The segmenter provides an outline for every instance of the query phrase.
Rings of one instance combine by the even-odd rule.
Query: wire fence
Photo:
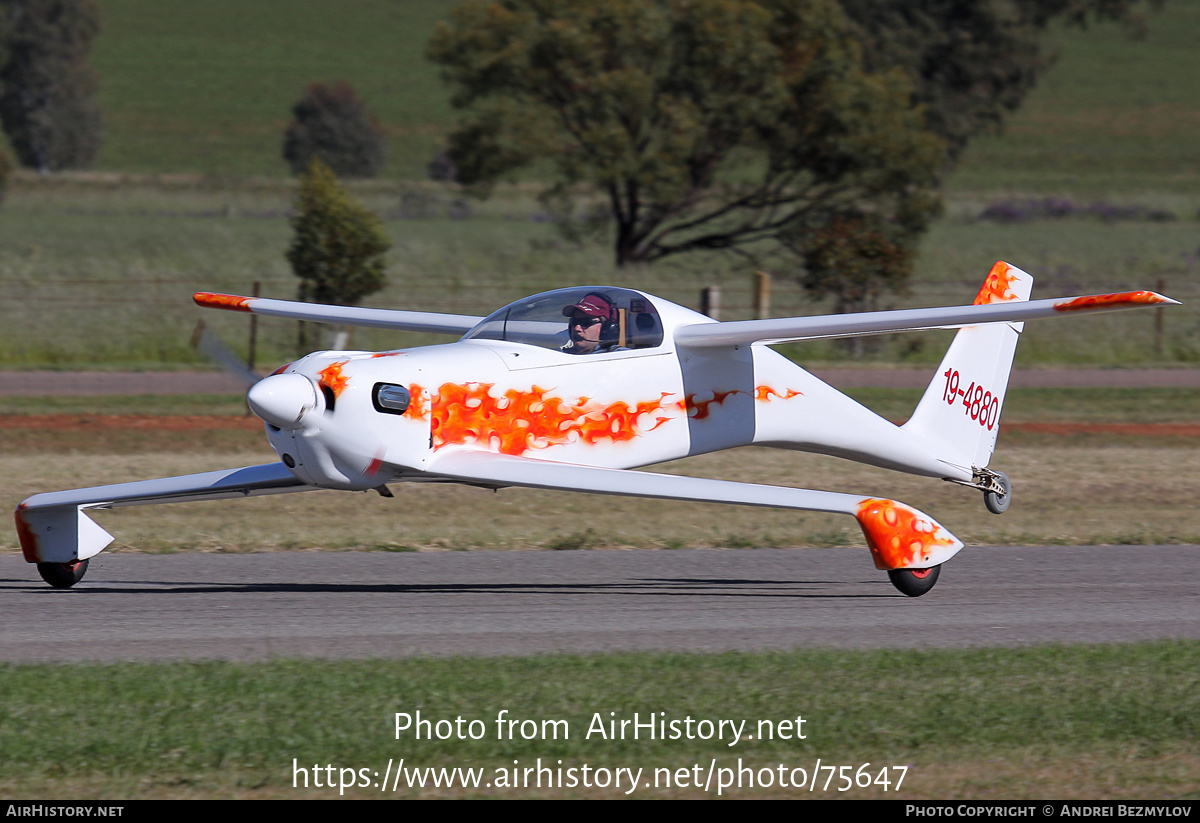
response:
[[[191,311],[191,293],[214,289],[211,281],[177,276],[143,277],[133,276],[125,278],[55,278],[38,281],[6,282],[0,278],[0,303],[6,313],[31,304],[84,309],[100,305],[142,306],[148,308],[174,308]],[[470,314],[487,314],[528,293],[510,283],[466,279],[449,286],[443,283],[417,281],[396,283],[380,295],[366,299],[363,306],[410,310],[431,310]],[[686,289],[686,295],[673,301],[697,310],[703,307],[705,289],[720,288],[720,311],[728,316],[721,319],[746,319],[757,314],[762,303],[755,291],[754,279],[747,276],[744,283],[726,279],[718,284],[697,281],[685,287],[672,282],[667,290],[677,295]],[[971,302],[981,282],[981,277],[912,284],[904,294],[881,297],[881,308],[924,305],[958,305]],[[768,316],[789,316],[796,307],[807,315],[822,310],[824,303],[808,297],[794,281],[779,277],[771,279]],[[1200,283],[1181,272],[1179,279],[1155,278],[1154,282],[1128,283],[1127,289],[1149,289],[1165,293],[1184,304],[1184,312],[1189,314],[1200,298]],[[256,283],[263,298],[296,300],[297,280],[293,277],[257,278],[236,293],[249,295]],[[1096,288],[1061,289],[1039,280],[1034,297],[1055,297],[1097,292]]]
[[[193,328],[201,319],[243,357],[250,349],[249,326],[243,313],[201,312],[191,301],[193,291],[207,290],[251,294],[256,284],[262,297],[295,299],[295,277],[268,277],[236,285],[226,281],[221,286],[195,276],[138,275],[127,277],[69,277],[32,280],[0,279],[0,364],[7,368],[106,365],[202,364],[205,359],[192,347]],[[1182,277],[1124,285],[1163,291],[1185,305],[1168,309],[1113,313],[1084,322],[1070,321],[1042,325],[1022,343],[1026,355],[1040,362],[1115,364],[1130,362],[1200,362],[1200,282]],[[394,282],[383,292],[363,302],[366,306],[483,316],[516,299],[538,290],[517,280],[499,283],[479,278],[461,278],[450,284],[413,279]],[[719,304],[721,321],[830,312],[830,304],[812,301],[791,278],[771,278],[769,307],[764,315],[753,276],[721,279]],[[833,343],[809,344],[808,355],[821,360],[839,360],[854,356],[882,360],[936,361],[944,347],[927,334],[890,336],[850,351]],[[882,302],[881,308],[965,304],[972,300],[981,280],[966,278],[913,284],[908,293]],[[290,359],[298,355],[296,322],[265,317],[258,327],[255,344],[262,363]],[[375,351],[429,342],[428,336],[358,328],[350,345]],[[669,277],[655,286],[660,297],[700,311],[704,305],[702,281]],[[1043,297],[1094,292],[1098,289],[1063,290],[1064,284],[1048,277],[1049,283],[1039,282]],[[316,347],[329,344],[317,338]]]

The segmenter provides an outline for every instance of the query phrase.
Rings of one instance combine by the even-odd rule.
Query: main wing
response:
[[[15,513],[16,525],[25,558],[28,562],[67,562],[86,559],[98,553],[112,541],[113,537],[83,513],[83,509],[104,509],[126,506],[236,498],[316,489],[298,480],[281,462],[241,468],[33,495],[20,504]]]
[[[692,324],[675,328],[674,339],[678,346],[697,348],[784,342],[837,337],[870,335],[938,328],[954,328],[1004,322],[1014,322],[1086,312],[1105,311],[1161,305],[1179,305],[1177,301],[1150,291],[1135,291],[1122,293],[949,307],[942,307],[758,320]]]
[[[203,307],[246,312],[254,314],[325,323],[399,330],[457,334],[464,334],[480,322],[482,317],[424,312],[349,307],[204,292],[198,292],[193,295],[194,302]]]
[[[925,568],[944,563],[960,550],[964,544],[932,518],[898,501],[832,492],[568,464],[483,452],[463,451],[442,455],[427,469],[426,474],[461,482],[499,486],[515,486],[599,494],[770,507],[854,515],[862,528],[878,569]]]

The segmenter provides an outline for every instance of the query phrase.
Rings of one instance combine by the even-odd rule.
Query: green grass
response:
[[[828,764],[908,766],[901,792],[857,789],[842,796],[903,797],[986,797],[1195,798],[1195,747],[1200,727],[1200,642],[1164,641],[1115,646],[1039,647],[1013,650],[743,653],[713,655],[641,654],[401,661],[277,661],[263,664],[193,663],[94,665],[10,665],[0,667],[0,788],[6,795],[43,797],[334,796],[338,790],[292,792],[293,760],[310,770],[315,764],[383,771],[391,758],[413,766],[483,767],[491,778],[497,769],[563,760],[563,766],[677,768],[716,761],[719,767],[787,765],[811,770],[817,758]],[[740,740],[649,740],[586,738],[594,719],[631,719],[634,712],[673,719],[747,720]],[[480,720],[481,740],[416,740],[412,732],[395,733],[395,712],[432,720]],[[565,720],[569,738],[497,739],[495,719],[503,709],[513,720]],[[805,739],[761,740],[757,721],[795,720],[800,715]],[[1094,773],[1075,783],[1057,774],[1065,764],[1095,763]],[[620,796],[621,792],[517,791],[500,796],[559,795]],[[649,790],[639,786],[638,796],[704,795],[703,791]],[[86,695],[65,712],[62,695]],[[374,788],[347,792],[353,796],[379,796]],[[767,791],[767,795],[800,796],[798,790]]]
[[[1009,190],[1084,195],[1157,192],[1194,194],[1200,169],[1200,142],[1194,139],[1200,120],[1200,52],[1195,47],[1200,29],[1200,5],[1193,2],[1169,2],[1161,13],[1148,15],[1145,39],[1133,40],[1117,25],[1099,25],[1087,31],[1058,32],[1050,41],[1061,57],[1009,121],[1002,135],[976,138],[951,182],[954,190]]]
[[[178,0],[102,0],[103,28],[91,59],[101,78],[100,102],[105,115],[106,141],[96,168],[129,172],[190,172],[214,174],[284,176],[289,173],[282,157],[283,132],[291,118],[291,108],[309,83],[347,80],[382,122],[388,138],[388,175],[421,179],[426,165],[443,145],[443,136],[452,114],[435,66],[424,59],[425,46],[436,23],[456,4],[447,0],[401,3],[386,0],[359,0],[349,7],[316,0],[297,0],[284,4],[254,0],[212,0],[199,4]]]

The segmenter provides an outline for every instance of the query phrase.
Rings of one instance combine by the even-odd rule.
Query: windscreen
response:
[[[571,341],[568,323],[570,316],[581,312],[580,305],[596,316],[602,327],[603,343],[597,352],[650,348],[661,345],[663,338],[662,324],[654,306],[644,295],[630,290],[606,287],[578,287],[547,292],[517,301],[488,316],[464,336],[463,340],[474,339],[499,340],[568,351]]]

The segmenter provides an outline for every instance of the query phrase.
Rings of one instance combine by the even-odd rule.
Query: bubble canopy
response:
[[[603,323],[600,351],[655,348],[663,343],[663,327],[656,308],[644,294],[632,290],[610,287],[576,287],[545,292],[513,302],[485,318],[465,335],[462,340],[498,340],[567,351],[570,343],[568,318],[577,311],[575,307],[587,301],[590,306],[611,306],[611,312],[600,318]]]

